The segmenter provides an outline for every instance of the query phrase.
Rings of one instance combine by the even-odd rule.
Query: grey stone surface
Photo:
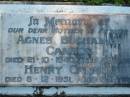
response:
[[[31,5],[1,4],[0,8],[1,17],[0,22],[0,51],[0,63],[0,85],[17,86],[17,85],[30,86],[49,86],[53,85],[55,86],[59,85],[63,86],[78,85],[116,85],[126,85],[130,84],[130,53],[129,49],[130,49],[129,43],[130,39],[130,19],[129,12],[130,8],[127,8],[127,12],[125,7],[110,7],[106,6],[100,7],[96,6],[90,7],[91,6],[59,5]]]

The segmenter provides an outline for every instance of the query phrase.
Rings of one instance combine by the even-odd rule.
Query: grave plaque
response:
[[[21,13],[1,13],[0,20],[0,85],[8,85],[45,86],[56,85],[54,86],[62,85],[60,86],[77,85],[112,85],[116,84],[120,85],[124,84],[125,85],[130,84],[130,14],[98,14],[76,13],[29,13],[23,12]]]

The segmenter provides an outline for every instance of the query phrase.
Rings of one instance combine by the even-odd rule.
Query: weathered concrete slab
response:
[[[111,9],[113,7],[93,7],[81,6],[67,5],[69,6],[61,5],[54,5],[56,6],[48,5],[49,6],[43,5],[17,5],[13,5],[2,5],[0,10],[1,14],[0,24],[0,57],[0,85],[15,86],[21,85],[26,86],[59,86],[82,85],[101,85],[130,85],[130,53],[129,49],[130,35],[129,36],[130,30],[130,16],[128,12],[129,8],[126,13],[123,7],[115,7],[116,12],[107,12],[107,8]],[[100,8],[106,8],[105,11],[100,10]]]
[[[63,94],[67,96],[71,96],[73,97],[73,96],[92,95],[90,96],[95,95],[100,95],[102,97],[101,95],[103,95],[107,97],[108,96],[113,95],[115,97],[115,96],[120,97],[122,96],[116,96],[119,95],[130,95],[129,90],[130,92],[130,88],[126,87],[68,87],[62,88],[64,87],[59,87],[58,89],[54,87],[46,88],[47,89],[41,88],[41,91],[36,91],[36,88],[28,87],[0,87],[0,91],[1,89],[0,94],[3,95],[8,95],[13,96],[11,95],[16,96],[14,95],[20,96],[24,96],[28,95],[32,96],[36,93],[42,92],[41,93],[41,95],[45,96],[64,95],[62,94],[63,92],[66,94]]]

